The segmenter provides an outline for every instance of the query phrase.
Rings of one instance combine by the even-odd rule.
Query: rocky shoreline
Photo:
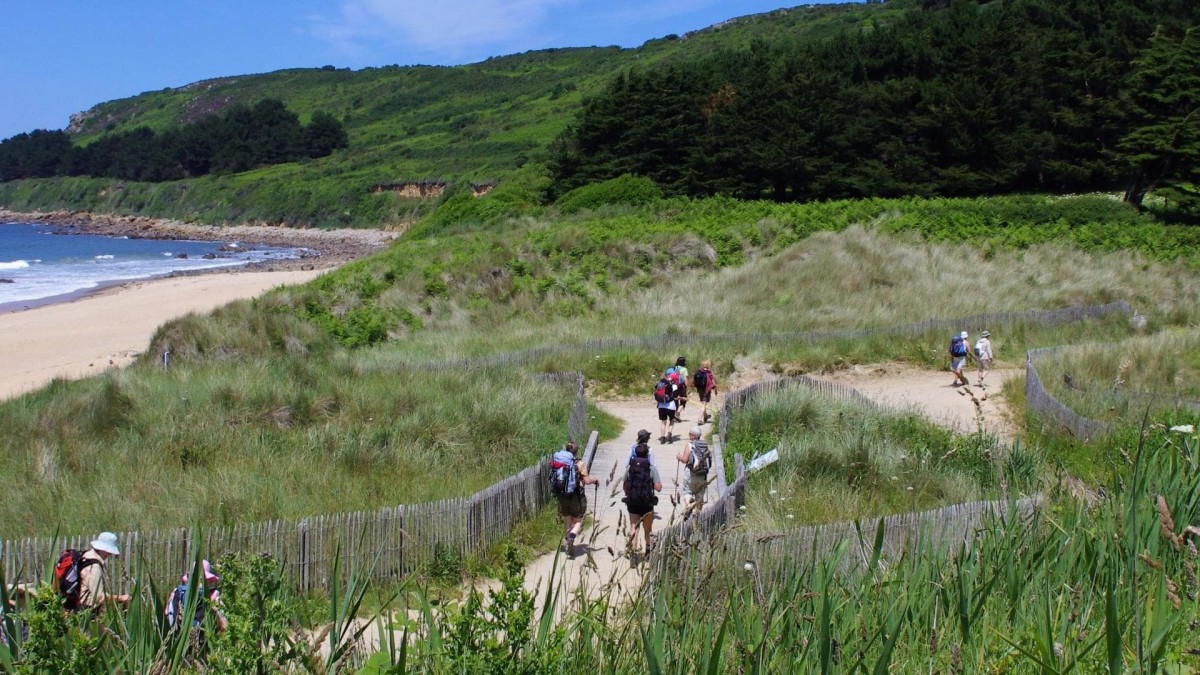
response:
[[[59,211],[24,213],[0,209],[0,221],[39,222],[63,226],[78,233],[121,237],[172,240],[190,240],[250,243],[272,246],[305,249],[300,258],[293,260],[275,260],[233,268],[223,268],[202,273],[255,270],[270,271],[293,269],[310,270],[337,266],[386,248],[399,234],[394,232],[356,229],[323,230],[260,225],[236,225],[224,226],[191,224],[176,220],[104,214],[76,211]]]

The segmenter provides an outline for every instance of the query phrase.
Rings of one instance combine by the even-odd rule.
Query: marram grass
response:
[[[56,382],[43,390],[0,404],[0,425],[7,431],[0,443],[0,471],[13,480],[0,503],[0,536],[7,538],[35,534],[226,524],[357,510],[468,495],[531,464],[562,441],[575,392],[514,372],[361,372],[350,359],[318,360],[297,357],[163,369],[145,365],[78,382]]]

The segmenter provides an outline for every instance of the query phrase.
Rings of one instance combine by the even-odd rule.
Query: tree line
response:
[[[349,145],[342,123],[328,113],[317,111],[306,126],[277,99],[265,99],[251,106],[239,104],[190,124],[160,132],[144,127],[127,132],[106,134],[85,145],[75,145],[66,132],[42,130],[19,134],[0,142],[0,180],[6,181],[24,178],[64,176],[92,176],[144,181],[168,181],[211,174],[235,173],[262,166],[325,156]]]
[[[863,25],[820,41],[756,40],[747,48],[723,50],[706,58],[621,73],[602,94],[588,101],[552,149],[550,166],[559,194],[587,183],[631,173],[651,177],[670,195],[719,194],[779,201],[909,195],[972,195],[1027,191],[1065,191],[1119,187],[1138,205],[1149,190],[1168,189],[1174,199],[1195,205],[1200,160],[1200,3],[1179,0],[910,0],[911,9],[890,23]]]

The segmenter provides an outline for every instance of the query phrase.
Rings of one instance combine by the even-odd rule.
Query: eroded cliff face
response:
[[[446,183],[441,181],[404,181],[392,183],[372,185],[370,189],[371,193],[393,192],[401,197],[410,198],[429,198],[441,196],[446,187]]]
[[[370,191],[377,194],[385,192],[392,192],[401,197],[418,199],[433,198],[440,196],[444,191],[447,184],[443,181],[424,180],[422,181],[404,181],[392,183],[371,185]],[[481,197],[492,191],[498,185],[495,180],[482,183],[470,183],[472,197]]]

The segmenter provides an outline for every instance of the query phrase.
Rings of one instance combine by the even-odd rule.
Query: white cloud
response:
[[[574,3],[574,0],[454,0],[450,2],[416,2],[412,0],[342,0],[339,13],[333,17],[318,17],[314,19],[314,33],[348,52],[360,52],[367,44],[376,43],[447,57],[452,57],[483,51],[499,46],[527,44],[553,7]]]

